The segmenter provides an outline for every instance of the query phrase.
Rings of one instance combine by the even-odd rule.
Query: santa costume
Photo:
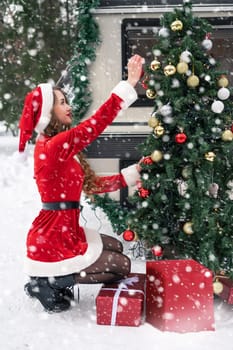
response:
[[[137,94],[134,88],[126,81],[121,81],[113,90],[108,100],[96,111],[94,115],[69,130],[50,137],[43,134],[51,119],[51,112],[54,101],[52,84],[40,84],[26,96],[24,107],[20,122],[20,130],[19,151],[23,152],[27,142],[30,138],[34,129],[39,134],[34,149],[34,175],[41,198],[42,208],[32,224],[27,237],[27,255],[25,261],[25,271],[29,276],[46,277],[52,277],[68,275],[78,273],[95,262],[101,254],[103,246],[100,235],[92,229],[84,228],[79,225],[80,207],[79,203],[84,180],[84,172],[81,165],[75,156],[98,137],[114,119],[122,109],[128,108],[137,98]],[[134,185],[139,180],[140,176],[135,165],[124,169],[118,174],[111,176],[98,177],[98,181],[96,193],[114,191],[128,185]]]

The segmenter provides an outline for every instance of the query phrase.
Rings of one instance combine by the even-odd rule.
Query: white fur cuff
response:
[[[124,179],[128,186],[135,186],[138,180],[139,182],[140,178],[140,174],[137,169],[137,164],[134,164],[130,166],[121,170],[121,174],[123,175]]]
[[[120,81],[111,92],[119,96],[124,102],[122,106],[122,109],[126,109],[137,100],[137,93],[135,89],[133,88],[131,84],[130,84],[126,81]]]

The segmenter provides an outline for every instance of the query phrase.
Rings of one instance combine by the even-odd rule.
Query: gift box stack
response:
[[[156,327],[163,331],[186,332],[192,332],[214,330],[213,290],[212,275],[211,271],[194,260],[164,260],[162,261],[155,261],[147,262],[147,273],[146,310],[146,321]]]
[[[211,271],[194,260],[174,260],[146,261],[146,274],[131,273],[128,278],[113,284],[103,285],[96,299],[97,320],[97,324],[102,325],[133,326],[138,326],[144,323],[144,320],[162,331],[185,332],[192,332],[214,330],[213,290],[212,275]]]
[[[146,282],[145,274],[135,273],[136,274],[131,274],[125,279],[118,282],[118,283],[103,285],[96,299],[97,319],[97,324],[102,325],[132,326],[137,326],[141,325],[144,321],[145,301],[145,280]]]

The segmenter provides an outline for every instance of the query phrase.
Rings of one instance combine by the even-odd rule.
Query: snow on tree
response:
[[[49,81],[55,83],[66,66],[68,61],[73,53],[73,43],[76,39],[77,31],[77,0],[72,0],[64,2],[55,2],[27,0],[29,1],[16,0],[12,2],[11,0],[6,0],[1,4],[0,15],[2,19],[0,23],[0,97],[0,121],[4,120],[7,127],[11,129],[11,125],[15,125],[15,133],[17,130],[18,120],[22,110],[23,100],[27,92],[40,83]]]

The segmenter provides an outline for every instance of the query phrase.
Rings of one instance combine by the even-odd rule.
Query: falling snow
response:
[[[0,220],[1,224],[0,279],[1,286],[0,307],[1,320],[0,337],[0,343],[1,349],[10,350],[27,350],[73,349],[88,350],[92,349],[99,350],[137,350],[154,348],[168,350],[218,350],[222,348],[226,350],[231,350],[233,342],[233,307],[224,303],[219,299],[215,298],[215,315],[216,331],[183,334],[168,332],[163,332],[146,323],[138,327],[121,327],[101,326],[96,324],[95,299],[102,285],[80,285],[80,302],[77,301],[77,287],[75,290],[76,298],[71,310],[60,314],[49,314],[43,311],[40,305],[37,301],[29,299],[24,293],[23,286],[26,279],[22,270],[22,263],[24,256],[26,234],[40,207],[40,202],[32,176],[33,169],[32,152],[32,146],[30,146],[27,160],[22,161],[15,152],[17,148],[17,139],[10,136],[3,136],[0,129],[0,149],[1,171],[0,175],[1,197],[1,205]],[[85,201],[82,218],[83,224],[97,228],[100,232],[113,235],[111,227],[103,212],[99,210],[94,211]],[[132,260],[132,272],[145,272],[145,262],[141,260]],[[173,280],[178,284],[180,276],[174,275]],[[163,316],[168,319],[174,316],[168,313]],[[157,302],[162,305],[163,301],[160,297]],[[129,252],[127,246],[125,242],[125,252]]]

